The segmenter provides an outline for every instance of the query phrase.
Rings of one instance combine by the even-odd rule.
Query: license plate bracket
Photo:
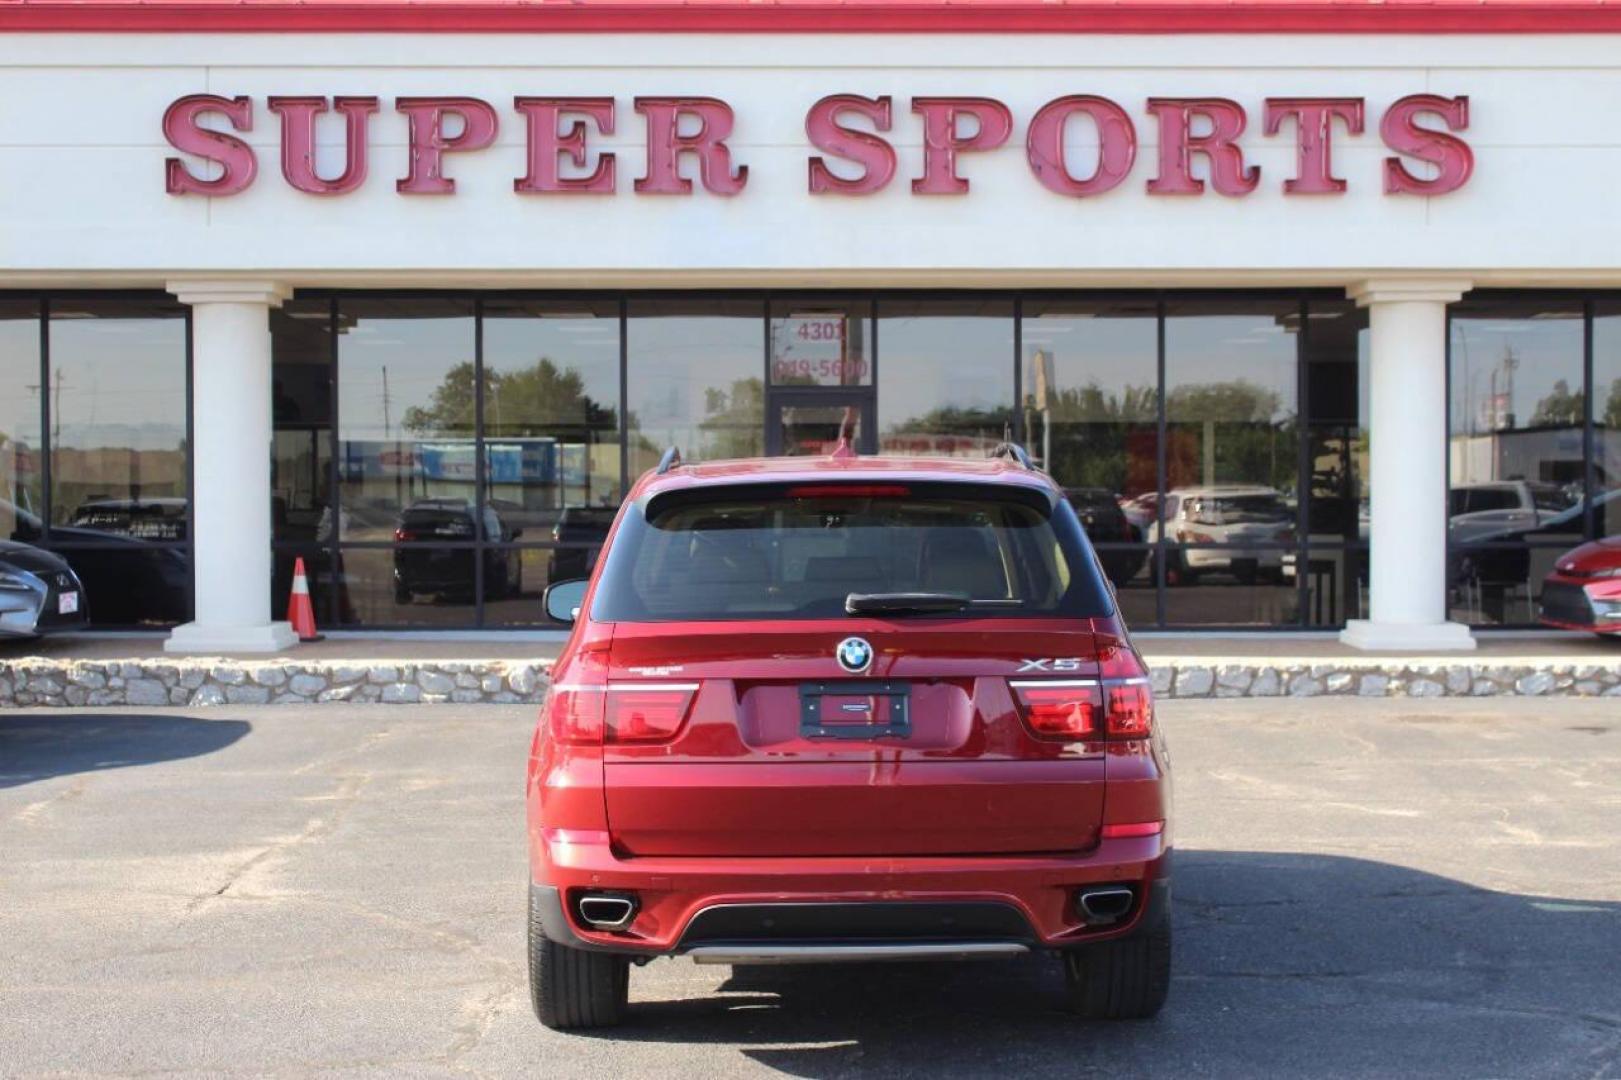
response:
[[[876,679],[802,683],[799,688],[800,708],[800,733],[805,738],[824,739],[871,740],[881,738],[904,738],[910,734],[910,684]]]

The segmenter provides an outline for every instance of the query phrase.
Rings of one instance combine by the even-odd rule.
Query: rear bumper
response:
[[[948,955],[952,946],[993,944],[1009,948],[1067,948],[1132,934],[1168,903],[1170,850],[1162,836],[1104,840],[1092,851],[1074,855],[878,858],[619,859],[597,838],[548,832],[544,841],[548,859],[531,884],[534,907],[548,937],[577,948],[645,957],[742,946],[762,955],[806,945],[881,948],[923,955],[930,949]],[[588,930],[575,917],[569,901],[580,892],[634,892],[639,906],[635,919],[623,932],[606,933]],[[758,930],[772,921],[758,918],[745,943],[708,933],[716,912],[743,908],[767,914],[773,907],[817,912],[813,934],[783,918],[784,936],[775,938]],[[1139,896],[1130,915],[1109,927],[1088,926],[1074,902],[1078,888],[1107,884],[1130,884]],[[959,917],[971,908],[1001,914],[981,921]]]

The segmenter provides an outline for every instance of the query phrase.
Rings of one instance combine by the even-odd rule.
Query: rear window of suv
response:
[[[604,622],[697,621],[737,619],[843,618],[850,594],[947,593],[970,598],[965,615],[1023,617],[1061,615],[1084,617],[1110,614],[1111,603],[1072,508],[1036,490],[961,483],[737,485],[663,493],[632,509],[612,543],[593,605],[593,617]]]

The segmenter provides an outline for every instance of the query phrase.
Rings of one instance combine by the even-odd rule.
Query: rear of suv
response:
[[[983,462],[848,457],[662,465],[632,488],[590,583],[554,583],[546,598],[550,613],[573,623],[532,743],[527,786],[531,871],[528,969],[537,1017],[554,1029],[611,1025],[625,1013],[630,965],[673,954],[725,964],[1002,957],[1050,949],[1063,954],[1073,1009],[1088,1018],[1148,1018],[1161,1008],[1169,982],[1170,767],[1145,666],[1128,638],[1096,556],[1063,492],[1016,451]]]

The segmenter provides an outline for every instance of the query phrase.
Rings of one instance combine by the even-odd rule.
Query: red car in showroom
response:
[[[1582,545],[1559,557],[1553,570],[1544,581],[1540,601],[1540,621],[1547,626],[1621,636],[1621,535],[1604,538]]]
[[[550,1028],[604,1027],[622,1019],[631,965],[674,954],[724,964],[931,959],[954,961],[1055,950],[1063,957],[1073,1011],[1090,1018],[1149,1018],[1165,1001],[1170,969],[1170,769],[1146,668],[1127,633],[1102,570],[1064,493],[1015,446],[986,459],[784,458],[682,465],[673,450],[631,490],[590,581],[553,584],[547,611],[575,625],[554,671],[528,762],[529,968],[533,1008]]]

